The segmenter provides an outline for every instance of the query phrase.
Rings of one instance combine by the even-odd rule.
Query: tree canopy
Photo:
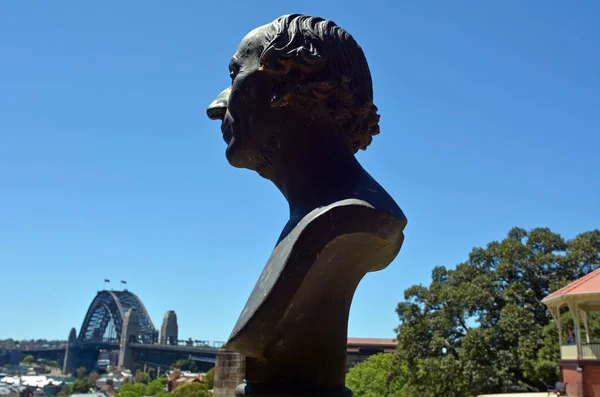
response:
[[[354,365],[349,371],[346,377],[346,384],[352,391],[354,397],[393,397],[398,396],[405,382],[402,376],[397,376],[390,382],[386,381],[388,375],[391,371],[392,367],[393,357],[393,353],[382,353],[371,356],[366,360]]]
[[[32,355],[28,355],[23,358],[22,362],[26,364],[33,363],[34,361],[34,357]]]
[[[152,396],[157,396],[163,392],[165,387],[167,383],[167,379],[165,378],[159,378],[150,382],[146,388],[145,393],[145,395]]]
[[[137,370],[134,376],[134,382],[139,383],[148,384],[150,380],[150,377],[148,373],[143,371]]]
[[[415,395],[458,397],[519,390],[545,390],[546,385],[557,381],[559,351],[557,331],[555,325],[541,300],[551,292],[600,267],[600,231],[596,230],[580,234],[568,241],[546,228],[537,228],[530,231],[514,227],[503,241],[490,243],[484,248],[473,248],[467,261],[450,270],[443,266],[433,268],[430,286],[415,285],[405,290],[404,299],[396,308],[401,325],[397,328],[399,344],[387,382],[401,376]]]
[[[216,368],[217,367],[214,367],[207,371],[205,375],[204,380],[206,383],[208,390],[213,389],[214,385],[214,379]]]
[[[84,367],[80,367],[75,370],[76,375],[77,380],[78,379],[82,379],[85,377],[87,373],[87,369]]]
[[[172,397],[204,397],[208,394],[207,390],[207,386],[205,383],[197,382],[189,383],[177,387],[172,393]]]
[[[119,389],[115,397],[140,397],[146,395],[152,395],[147,393],[148,386],[142,383],[132,383],[134,384],[124,383]]]
[[[77,378],[71,385],[64,385],[59,394],[59,396],[67,396],[78,393],[83,394],[87,394],[90,390],[96,390],[96,382],[99,377],[97,373],[93,372],[88,376],[86,376],[86,367],[81,367],[76,370]]]
[[[196,362],[196,361],[189,359],[180,359],[175,362],[171,367],[172,368],[178,368],[183,371],[195,372],[199,372],[199,368]]]

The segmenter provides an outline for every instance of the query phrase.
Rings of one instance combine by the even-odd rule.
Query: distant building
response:
[[[21,397],[42,395],[52,397],[57,395],[64,384],[63,380],[56,380],[43,376],[6,376],[0,377],[0,395],[13,394],[19,394]]]
[[[167,391],[171,392],[180,386],[185,384],[192,383],[204,383],[204,373],[193,373],[183,372],[176,368],[167,376]]]
[[[399,342],[393,339],[377,338],[348,338],[347,345],[347,370],[348,370],[357,363],[365,360],[372,355],[380,353],[394,353]]]
[[[117,392],[113,386],[109,384],[105,384],[105,385],[99,388],[99,392],[104,394],[108,397],[112,397],[116,395]]]

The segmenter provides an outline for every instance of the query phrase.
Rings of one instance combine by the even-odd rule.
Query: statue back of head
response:
[[[279,18],[268,25],[266,39],[270,40],[261,55],[261,63],[263,70],[276,76],[279,84],[275,89],[273,106],[295,106],[299,112],[305,112],[313,121],[329,125],[334,133],[346,134],[354,154],[360,149],[365,150],[372,141],[372,136],[379,133],[377,108],[373,103],[373,92],[371,75],[363,50],[349,33],[331,21],[320,18],[301,15],[287,15]]]

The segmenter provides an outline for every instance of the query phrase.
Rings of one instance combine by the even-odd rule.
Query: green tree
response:
[[[140,397],[140,395],[136,393],[136,392],[132,390],[128,390],[122,391],[120,390],[117,394],[116,396],[121,397]]]
[[[23,358],[22,362],[26,364],[29,364],[34,362],[34,357],[32,355],[28,355]]]
[[[146,389],[146,395],[151,396],[158,396],[159,392],[163,391],[165,387],[167,382],[167,378],[161,378],[154,380],[149,383]]]
[[[89,386],[84,383],[82,379],[76,379],[71,385],[70,389],[70,393],[80,393],[84,394],[89,392]]]
[[[138,370],[137,370],[134,376],[134,382],[139,383],[148,384],[150,380],[150,377],[148,373]]]
[[[77,369],[76,370],[76,378],[78,379],[82,379],[86,376],[87,372],[86,368],[85,367],[81,367]]]
[[[204,380],[206,384],[208,389],[213,389],[214,385],[214,379],[216,367],[212,367],[205,375]]]
[[[484,248],[474,248],[467,261],[450,270],[440,266],[433,269],[430,286],[414,285],[404,292],[405,300],[399,303],[397,309],[400,325],[397,329],[399,345],[395,358],[391,378],[405,370],[407,386],[415,392],[429,396],[460,397],[488,393],[498,393],[511,390],[542,391],[557,379],[559,351],[556,327],[541,300],[551,292],[584,275],[600,266],[600,231],[596,230],[580,234],[568,241],[544,227],[528,231],[514,227],[503,241],[490,243]]]
[[[58,395],[61,396],[68,396],[75,393],[87,394],[90,390],[96,390],[96,382],[100,376],[95,372],[93,372],[88,376],[85,375],[86,368],[82,367],[77,370],[77,374],[78,378],[70,385],[66,385],[62,387]]]
[[[89,390],[96,390],[96,382],[99,377],[96,372],[92,372],[89,376],[85,376],[85,375],[81,378],[76,379],[75,381],[71,386],[71,393],[80,393],[84,394],[89,392]],[[79,368],[78,371],[78,377],[79,375],[80,369],[85,370],[85,368]]]
[[[95,384],[95,383],[99,378],[100,377],[98,373],[96,371],[92,371],[88,377],[88,381]]]
[[[55,361],[52,361],[48,360],[43,362],[44,367],[53,368],[60,368],[60,364]]]
[[[171,397],[172,392],[171,394],[171,392],[161,391],[163,390],[159,391],[156,395],[156,397]]]
[[[170,367],[174,368],[178,368],[183,371],[196,372],[198,372],[199,368],[194,360],[186,359],[181,359],[177,361]]]
[[[199,382],[193,382],[191,383],[183,384],[175,389],[172,393],[172,397],[206,397],[208,393],[207,392],[207,387],[205,383]]]
[[[371,356],[366,360],[355,365],[350,369],[346,377],[346,384],[353,392],[353,397],[387,397],[398,396],[404,384],[404,379],[400,376],[394,376],[391,382],[389,382],[391,370],[392,370],[393,357],[393,353],[382,353]]]
[[[72,394],[71,391],[71,387],[68,385],[63,385],[59,393],[58,392],[58,396],[68,396]]]
[[[138,397],[146,395],[147,386],[142,383],[136,383],[132,384],[126,383],[120,387],[116,397]]]

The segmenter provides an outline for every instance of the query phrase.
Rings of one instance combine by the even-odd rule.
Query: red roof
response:
[[[546,302],[559,297],[579,294],[600,293],[600,267],[594,271],[558,290],[545,297],[542,301]]]
[[[387,347],[394,348],[398,345],[397,341],[393,339],[381,338],[348,338],[347,342],[348,346],[366,346]]]

